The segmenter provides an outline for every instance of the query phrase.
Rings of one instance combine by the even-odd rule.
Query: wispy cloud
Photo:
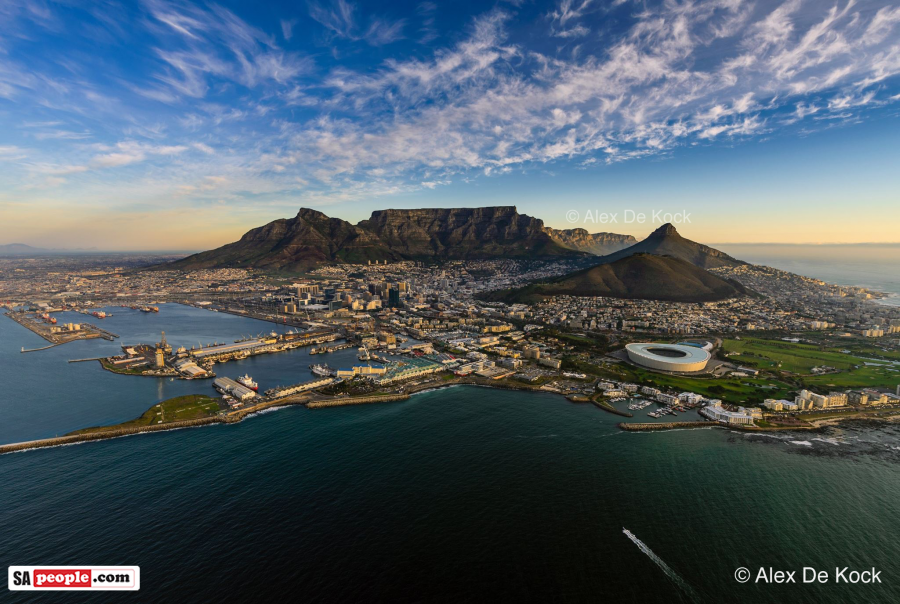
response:
[[[309,13],[312,18],[326,28],[332,38],[342,39],[354,41],[365,41],[374,47],[392,43],[403,38],[403,29],[405,25],[405,19],[391,20],[385,17],[371,17],[366,25],[360,26],[361,20],[358,16],[358,7],[347,0],[334,0],[329,3],[309,1]]]
[[[591,10],[596,9],[597,5],[593,0],[560,0],[557,8],[548,15],[551,22],[551,35],[563,38],[576,38],[584,36],[590,33],[590,28],[578,22]]]
[[[249,88],[271,81],[283,85],[312,68],[312,59],[281,50],[270,35],[249,24],[227,9],[214,5],[208,10],[193,4],[183,4],[161,0],[147,0],[148,11],[156,21],[165,26],[179,39],[181,49],[173,50],[171,45],[155,49],[156,54],[166,64],[166,68],[155,77],[176,93],[194,98],[204,97],[209,88],[211,79],[223,79],[238,83]],[[158,89],[145,88],[143,95],[162,99]],[[282,22],[288,24],[286,38],[290,37],[290,22]]]
[[[0,4],[0,97],[10,118],[0,139],[1,183],[7,188],[68,185],[63,189],[94,195],[106,184],[141,197],[151,192],[166,204],[177,194],[181,203],[236,203],[242,200],[324,203],[403,193],[541,165],[583,168],[671,155],[685,147],[734,144],[784,132],[802,132],[856,121],[899,99],[895,77],[900,73],[900,10],[886,1],[820,3],[797,0],[600,2],[596,0],[555,0],[536,9],[506,4],[466,18],[464,28],[448,29],[444,5],[424,0],[398,18],[385,12],[373,13],[347,0],[314,0],[298,7],[309,15],[274,15],[270,23],[245,19],[223,6],[168,0],[148,0],[115,25],[92,16],[117,39],[132,40],[141,61],[120,61],[115,52],[104,53],[104,71],[83,63],[86,51],[71,39],[73,51],[31,60],[15,46],[22,38],[60,40],[63,5],[47,4],[33,17],[25,1]],[[542,15],[523,28],[522,14]]]

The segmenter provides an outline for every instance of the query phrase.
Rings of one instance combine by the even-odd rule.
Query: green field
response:
[[[755,338],[744,338],[740,340],[728,339],[723,342],[723,351],[739,353],[728,357],[729,361],[763,370],[792,373],[802,386],[815,389],[830,388],[887,387],[894,388],[900,383],[900,367],[886,362],[879,366],[865,364],[880,361],[872,361],[842,352],[838,349],[821,346]],[[840,373],[820,375],[810,375],[812,367],[826,366],[838,369]],[[854,350],[860,350],[891,357],[895,355],[872,348],[863,349],[857,346]]]
[[[141,427],[162,423],[168,423],[176,421],[198,419],[216,415],[221,408],[219,399],[203,395],[188,395],[166,400],[153,406],[136,419],[112,426],[92,427],[76,431],[69,434],[79,434],[124,428]]]
[[[760,404],[767,398],[785,398],[794,387],[782,381],[769,379],[731,378],[701,378],[677,376],[653,372],[625,363],[610,363],[603,367],[567,357],[564,367],[578,370],[591,375],[615,381],[622,381],[651,386],[667,391],[694,392],[709,398],[717,398],[729,403],[744,404]]]

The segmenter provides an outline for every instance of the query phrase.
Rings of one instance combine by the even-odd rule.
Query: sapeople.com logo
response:
[[[134,591],[140,589],[140,568],[136,566],[124,567],[120,566],[100,567],[68,566],[42,567],[27,566],[10,566],[8,573],[8,586],[10,590],[42,590],[65,591],[109,590]]]

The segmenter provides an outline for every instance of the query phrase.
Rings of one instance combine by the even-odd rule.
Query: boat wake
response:
[[[645,544],[632,533],[623,527],[623,533],[646,555],[659,567],[670,580],[674,583],[694,602],[700,601],[697,595],[689,585],[670,567],[660,558]]]

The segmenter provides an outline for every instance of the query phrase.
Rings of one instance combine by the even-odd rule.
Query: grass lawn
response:
[[[148,365],[142,365],[138,367],[124,367],[116,366],[103,360],[100,360],[103,367],[115,373],[127,375],[140,375],[145,371],[146,371],[152,368]]]
[[[775,340],[767,340],[755,338],[744,338],[740,340],[728,339],[724,341],[723,348],[726,352],[735,352],[739,354],[728,357],[730,361],[764,370],[782,371],[796,373],[803,386],[816,389],[831,388],[885,387],[894,388],[900,383],[900,367],[888,363],[878,366],[864,364],[875,362],[849,354],[843,353],[839,349]],[[839,374],[809,375],[812,367],[827,366],[840,370]],[[862,350],[859,346],[852,348],[848,346],[848,350]],[[874,349],[866,349],[874,356]]]
[[[92,427],[72,432],[69,434],[81,434],[100,431],[124,428],[148,426],[154,424],[203,418],[216,415],[220,409],[220,399],[214,398],[204,395],[188,395],[166,400],[151,407],[138,418],[112,426]]]

